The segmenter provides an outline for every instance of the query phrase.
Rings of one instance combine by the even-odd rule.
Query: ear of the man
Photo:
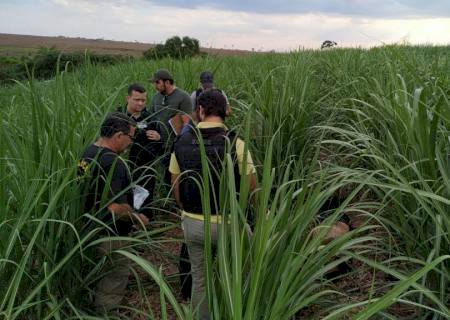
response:
[[[202,106],[203,105],[199,105],[198,107],[199,115],[201,119],[200,119],[201,121],[204,117],[205,116],[204,109]]]
[[[115,135],[111,136],[116,139],[120,138],[120,137],[123,133],[120,131],[113,134]]]
[[[232,110],[231,105],[227,104],[226,111],[226,116],[230,116],[232,112]]]

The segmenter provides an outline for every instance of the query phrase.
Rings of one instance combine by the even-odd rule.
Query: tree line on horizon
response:
[[[54,47],[41,47],[33,54],[18,56],[0,56],[0,85],[4,85],[13,84],[16,80],[20,81],[32,77],[41,80],[50,79],[54,77],[59,69],[71,71],[75,70],[87,64],[100,65],[112,65],[136,59],[135,57],[127,55],[107,54],[101,54],[91,51],[64,52]],[[175,59],[182,59],[200,55],[200,43],[197,39],[186,36],[183,37],[175,36],[166,40],[164,44],[158,44],[148,49],[143,52],[143,59],[156,60],[168,57]]]

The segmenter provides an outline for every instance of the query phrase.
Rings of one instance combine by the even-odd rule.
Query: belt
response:
[[[204,215],[200,213],[192,213],[182,210],[181,213],[182,216],[184,216],[197,220],[202,221],[206,220],[204,218]],[[219,215],[211,215],[211,223],[221,223],[221,216]]]

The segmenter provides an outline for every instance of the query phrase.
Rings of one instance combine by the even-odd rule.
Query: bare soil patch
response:
[[[53,47],[64,52],[82,51],[87,50],[102,54],[125,55],[136,57],[141,57],[144,51],[154,46],[154,44],[137,42],[116,41],[100,39],[72,38],[60,36],[58,37],[36,36],[26,35],[6,34],[0,33],[0,55],[15,56],[33,52],[42,47]],[[201,51],[210,54],[223,56],[236,55],[245,55],[253,52],[242,50],[231,50],[211,48],[201,48]]]

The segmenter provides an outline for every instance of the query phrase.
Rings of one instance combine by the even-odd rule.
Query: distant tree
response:
[[[150,48],[143,53],[144,58],[151,60],[153,59],[154,60],[166,57],[168,55],[164,44],[157,44],[157,45],[151,48]]]
[[[34,73],[37,78],[44,78],[48,79],[54,76],[56,70],[58,59],[60,60],[60,65],[64,65],[65,60],[62,53],[54,47],[40,47],[32,59],[28,61],[29,68],[34,70]]]
[[[330,40],[326,40],[322,43],[321,48],[322,49],[331,48],[336,46],[339,45],[335,42]]]
[[[183,47],[183,43],[182,39],[178,36],[173,37],[166,40],[165,45],[166,51],[170,57],[175,58],[181,58],[182,56]]]
[[[182,40],[182,47],[183,57],[194,56],[199,54],[200,53],[200,49],[199,40],[185,36]]]
[[[177,35],[166,40],[165,44],[159,44],[154,47],[150,48],[143,53],[145,59],[158,59],[166,57],[169,57],[177,59],[181,58],[190,57],[200,54],[200,49],[199,40],[185,36],[186,37],[181,38]]]

